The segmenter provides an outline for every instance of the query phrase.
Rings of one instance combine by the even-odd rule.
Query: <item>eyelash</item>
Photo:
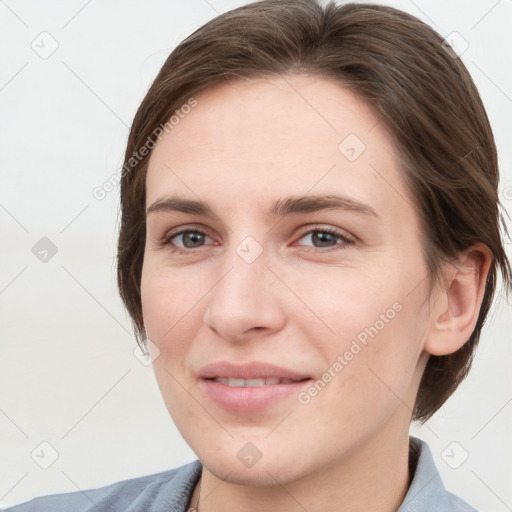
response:
[[[327,233],[340,239],[345,243],[341,246],[336,246],[327,248],[323,251],[322,248],[305,249],[307,253],[324,253],[343,249],[345,245],[351,245],[355,243],[355,239],[344,234],[333,228],[321,228],[317,227],[302,234],[301,239],[308,235],[315,233]],[[185,250],[181,248],[172,246],[171,241],[176,237],[188,233],[192,233],[209,236],[207,233],[199,229],[185,229],[178,232],[166,235],[158,244],[160,247],[168,246],[171,252],[184,255],[188,255],[194,252],[198,252],[194,249],[187,249]]]

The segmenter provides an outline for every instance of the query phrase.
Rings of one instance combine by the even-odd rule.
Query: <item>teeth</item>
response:
[[[245,383],[244,379],[229,378],[228,381],[228,385],[230,386],[237,387],[241,387],[245,385]]]
[[[257,378],[255,379],[248,379],[245,381],[245,385],[243,379],[240,379],[242,383],[241,386],[264,386],[265,384],[265,379]]]
[[[291,379],[287,378],[276,378],[272,377],[266,378],[245,379],[231,378],[221,377],[217,377],[212,380],[220,383],[234,387],[251,387],[260,386],[282,384],[295,382]]]

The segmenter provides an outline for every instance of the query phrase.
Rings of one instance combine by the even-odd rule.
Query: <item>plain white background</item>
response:
[[[91,193],[120,169],[129,127],[135,111],[168,54],[183,39],[208,20],[247,1],[216,0],[123,2],[119,1],[0,1],[0,84],[1,129],[0,223],[1,229],[0,308],[0,506],[12,505],[42,495],[104,486],[112,482],[174,468],[196,458],[175,427],[166,410],[150,366],[140,362],[129,319],[117,294],[114,269],[117,231],[118,188],[99,201]],[[411,432],[428,441],[446,486],[481,511],[498,512],[512,511],[511,460],[512,395],[509,366],[512,360],[511,306],[499,292],[483,335],[471,375],[448,402],[423,428],[412,427]],[[512,0],[458,1],[402,0],[385,2],[420,17],[453,43],[477,84],[494,130],[501,163],[500,194],[505,207],[512,212],[511,138],[512,134],[512,67],[510,63]],[[48,251],[46,263],[36,256],[39,242]]]

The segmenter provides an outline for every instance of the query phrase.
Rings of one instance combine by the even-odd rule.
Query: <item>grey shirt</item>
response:
[[[37,497],[27,502],[8,508],[6,512],[187,512],[190,500],[201,473],[202,466],[200,460],[192,462],[174,469],[158,473],[121,481],[99,488]],[[410,436],[411,448],[417,453],[417,462],[411,460],[411,467],[414,474],[411,484],[403,502],[397,512],[478,512],[461,499],[445,489],[428,445],[420,439]]]

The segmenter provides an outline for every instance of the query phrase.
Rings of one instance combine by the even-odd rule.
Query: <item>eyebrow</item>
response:
[[[341,210],[350,211],[369,216],[381,219],[380,215],[369,205],[349,197],[336,195],[312,195],[308,196],[292,196],[279,199],[274,202],[266,215],[271,218],[289,215],[297,215],[315,212],[323,210]],[[163,197],[154,202],[146,211],[146,216],[152,213],[159,212],[180,212],[194,215],[211,217],[220,221],[220,218],[207,203],[200,201],[182,198],[174,196],[175,197]]]

